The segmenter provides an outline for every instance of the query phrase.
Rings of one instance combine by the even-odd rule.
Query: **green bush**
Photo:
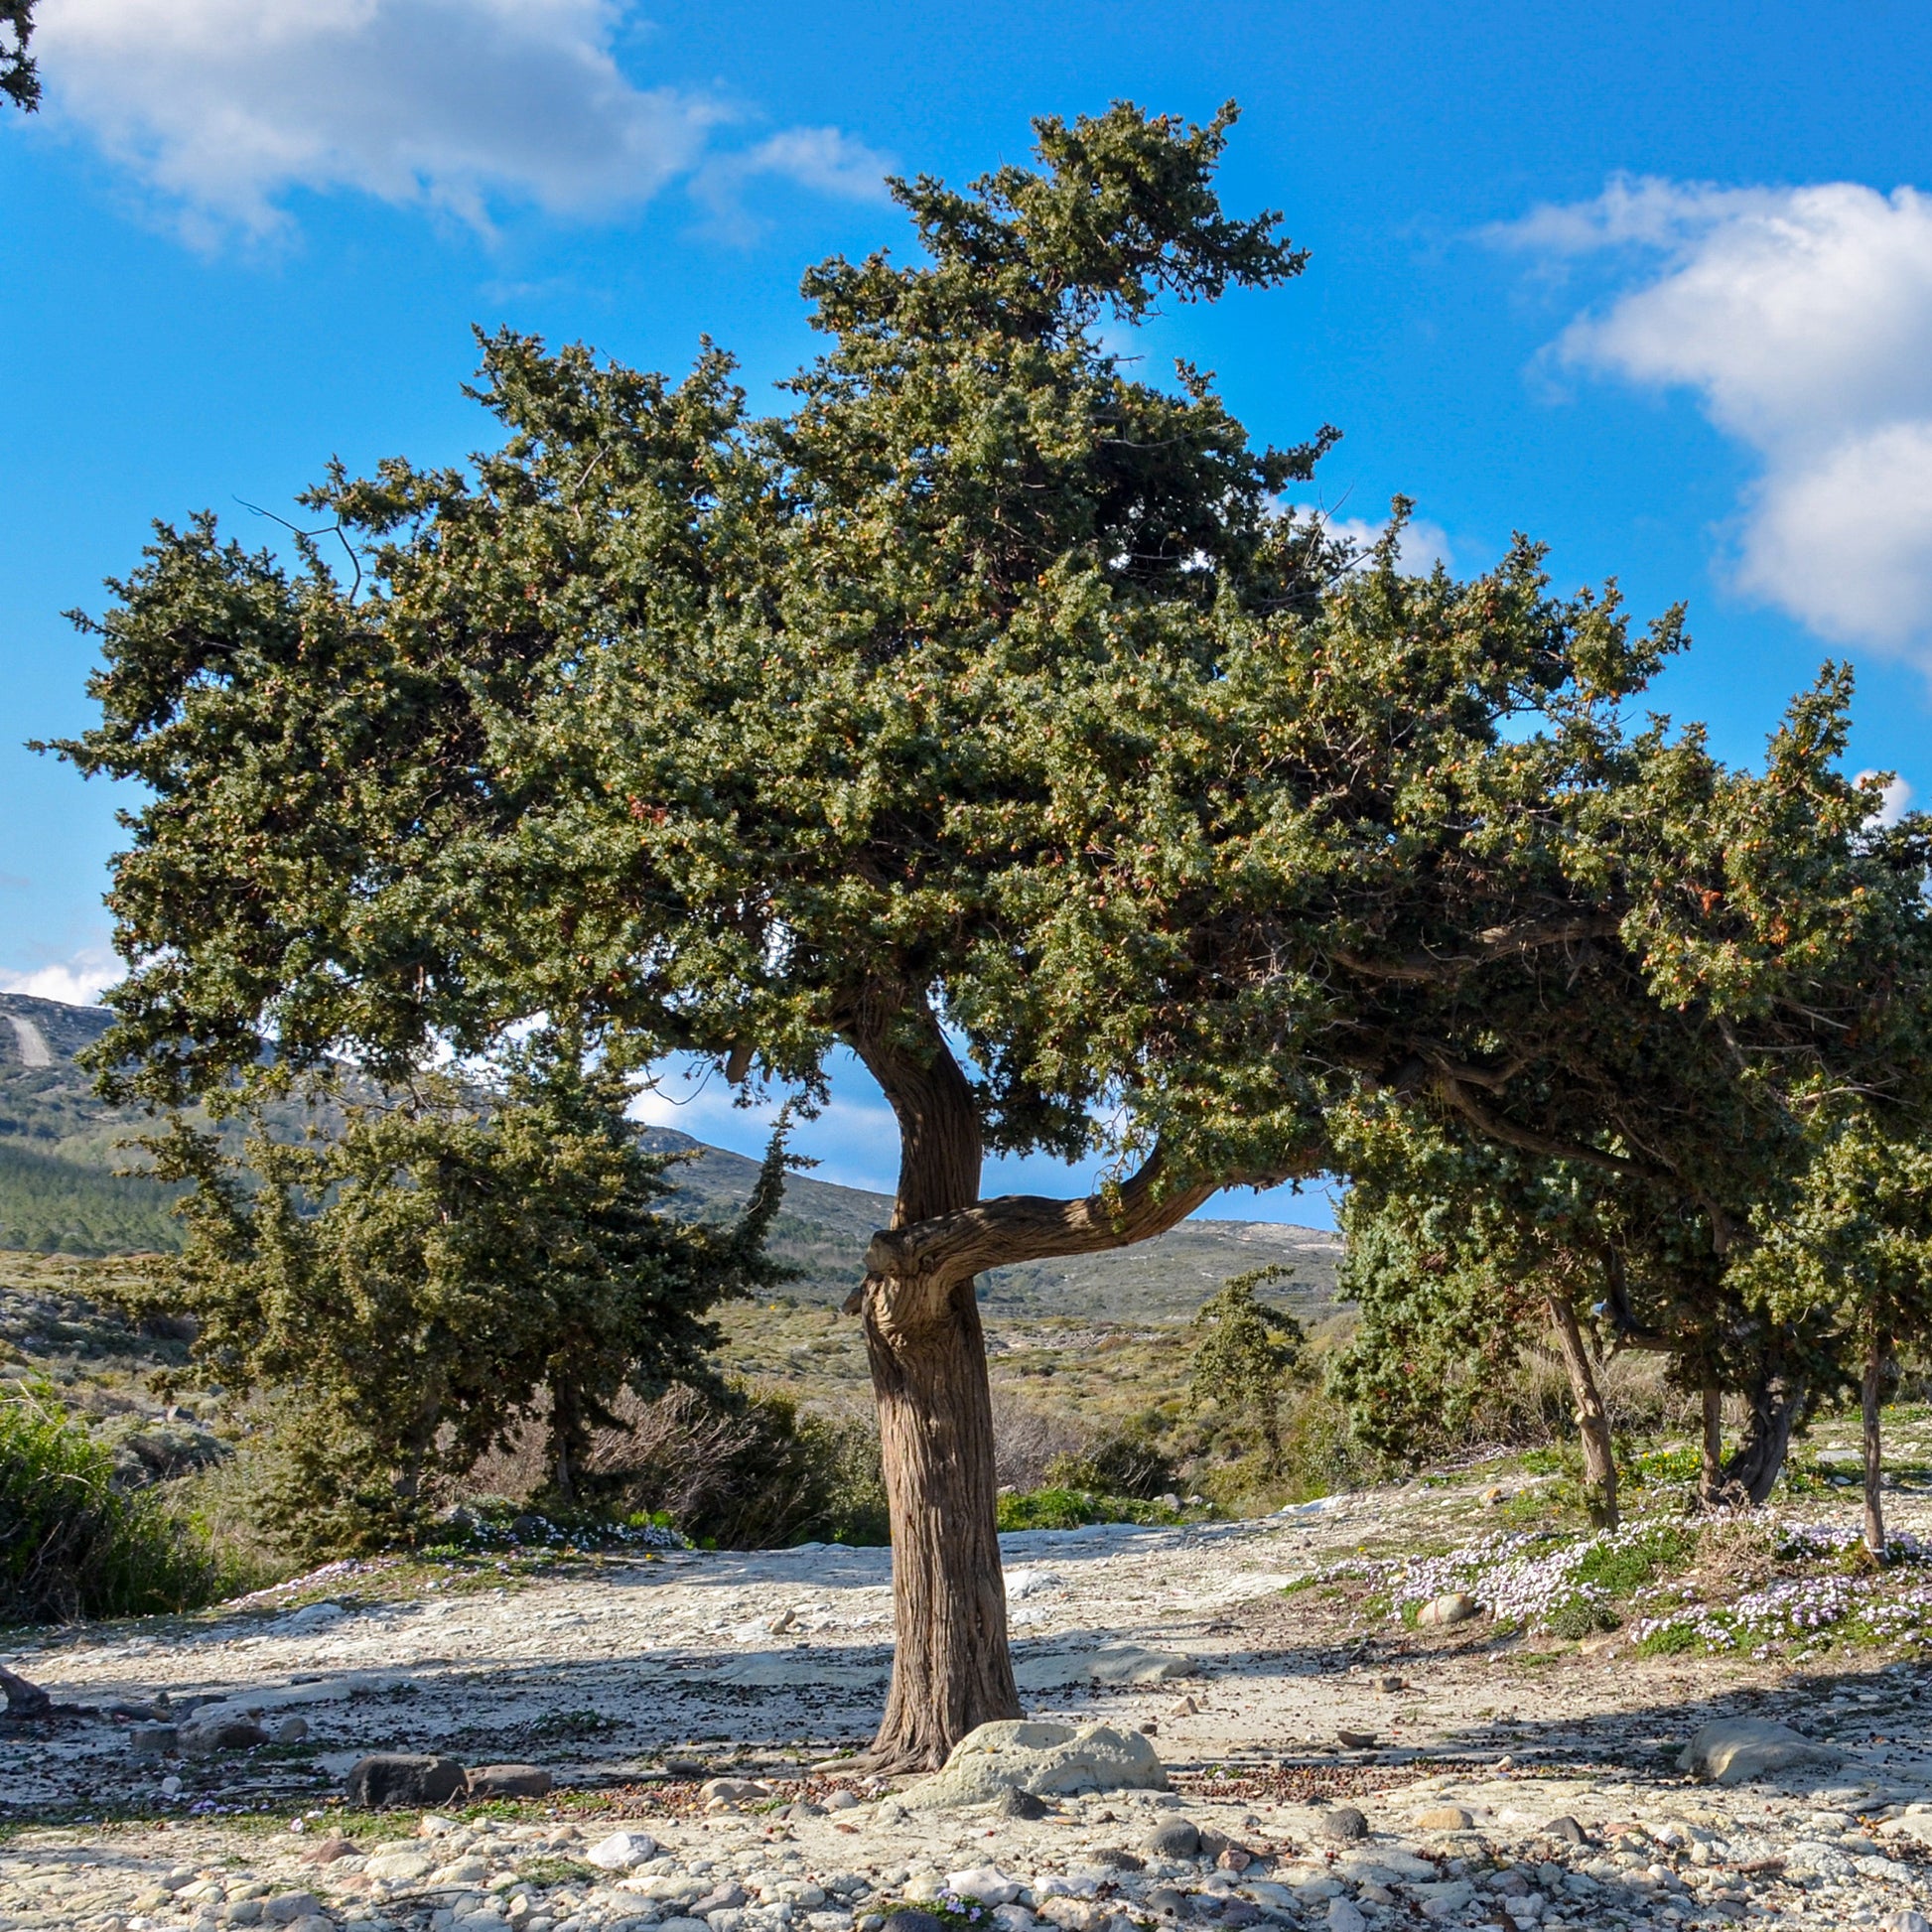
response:
[[[174,1516],[152,1491],[129,1492],[115,1484],[113,1454],[59,1409],[50,1389],[31,1385],[0,1394],[0,1624],[32,1624],[187,1609],[216,1599],[228,1580],[198,1526]]]
[[[1069,1529],[1095,1523],[1173,1523],[1183,1520],[1179,1512],[1143,1498],[1115,1494],[1108,1495],[1062,1486],[1050,1486],[1032,1491],[999,1496],[996,1523],[1001,1532],[1047,1529]]]
[[[1079,1453],[1052,1458],[1045,1471],[1049,1489],[1092,1491],[1107,1495],[1152,1500],[1176,1489],[1179,1481],[1171,1461],[1149,1435],[1136,1431],[1122,1431],[1102,1437]]]

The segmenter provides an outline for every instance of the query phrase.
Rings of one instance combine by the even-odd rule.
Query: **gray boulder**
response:
[[[1143,1841],[1143,1848],[1148,1854],[1162,1859],[1182,1860],[1193,1858],[1199,1850],[1200,1836],[1198,1829],[1192,1821],[1183,1817],[1167,1820],[1156,1826]]]
[[[1357,1842],[1367,1837],[1369,1829],[1365,1815],[1357,1808],[1345,1805],[1323,1807],[1316,1817],[1313,1829],[1322,1837],[1339,1842]]]
[[[998,1803],[1013,1788],[1035,1795],[1128,1789],[1169,1790],[1167,1773],[1147,1736],[1098,1724],[1077,1727],[1061,1724],[1021,1720],[996,1722],[979,1726],[956,1744],[944,1767],[903,1794],[902,1803],[917,1810]]]
[[[468,1793],[472,1798],[492,1799],[545,1796],[553,1789],[553,1775],[544,1768],[529,1764],[499,1764],[471,1768],[468,1773]]]
[[[348,1801],[359,1808],[380,1809],[390,1806],[440,1805],[467,1791],[467,1777],[464,1767],[455,1759],[412,1753],[375,1753],[358,1760],[348,1771],[345,1788]]]
[[[1726,1718],[1708,1723],[1698,1730],[1680,1757],[1680,1768],[1722,1785],[1734,1785],[1801,1763],[1835,1760],[1843,1754],[1775,1721],[1745,1718]]]

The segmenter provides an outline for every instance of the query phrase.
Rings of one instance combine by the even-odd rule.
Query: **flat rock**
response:
[[[960,1898],[972,1900],[989,1907],[1006,1904],[1017,1898],[1024,1887],[1020,1881],[1010,1877],[996,1866],[987,1865],[968,1868],[948,1874],[946,1884],[948,1891]]]
[[[1775,1721],[1745,1718],[1725,1718],[1709,1723],[1698,1730],[1680,1757],[1680,1768],[1722,1785],[1735,1785],[1793,1765],[1837,1759],[1843,1754]]]
[[[1198,1661],[1183,1654],[1127,1643],[1114,1643],[1089,1651],[1061,1652],[1028,1657],[1016,1663],[1016,1680],[1021,1689],[1036,1691],[1060,1689],[1088,1683],[1114,1685],[1158,1683],[1201,1674]]]
[[[587,1863],[605,1870],[627,1870],[657,1856],[657,1843],[646,1834],[621,1831],[610,1835],[590,1848],[584,1855]]]
[[[1079,1726],[1019,1719],[981,1725],[956,1744],[942,1769],[904,1792],[902,1803],[920,1809],[988,1804],[1014,1788],[1035,1795],[1122,1789],[1168,1790],[1168,1776],[1150,1741],[1140,1733],[1098,1725]]]
[[[269,1734],[262,1726],[248,1719],[228,1717],[198,1723],[191,1723],[180,1727],[178,1739],[181,1750],[192,1756],[209,1756],[224,1752],[258,1747],[270,1741]]]
[[[551,1773],[542,1767],[525,1763],[511,1763],[473,1767],[468,1772],[468,1793],[472,1798],[494,1799],[544,1796],[553,1789],[554,1780]]]
[[[1419,1814],[1415,1821],[1417,1829],[1424,1831],[1459,1831],[1471,1829],[1474,1821],[1470,1812],[1459,1806],[1446,1805],[1432,1808]]]
[[[468,1781],[464,1767],[455,1759],[425,1754],[384,1752],[364,1756],[349,1769],[345,1787],[350,1804],[371,1809],[402,1805],[435,1805],[465,1793]]]

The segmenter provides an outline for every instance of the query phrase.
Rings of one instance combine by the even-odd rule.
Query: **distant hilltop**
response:
[[[0,1248],[95,1256],[176,1248],[180,1237],[166,1188],[137,1174],[115,1173],[132,1159],[123,1142],[143,1125],[140,1115],[100,1103],[73,1057],[111,1026],[110,1013],[18,994],[0,994]],[[1313,1313],[1333,1304],[1340,1243],[1332,1233],[1290,1224],[1197,1220],[1118,1252],[1004,1268],[981,1278],[980,1298],[989,1314],[1108,1320],[1171,1319],[1190,1312],[1230,1276],[1270,1264],[1291,1266],[1295,1275],[1269,1298]],[[841,1302],[862,1276],[865,1245],[892,1213],[890,1196],[793,1174],[771,1240],[772,1249],[801,1273],[784,1293],[816,1304]],[[759,1163],[671,1129],[640,1129],[646,1147],[683,1157],[672,1171],[672,1211],[695,1218],[729,1219],[750,1194]]]

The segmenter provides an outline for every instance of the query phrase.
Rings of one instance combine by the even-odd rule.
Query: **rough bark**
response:
[[[1881,1496],[1882,1469],[1880,1410],[1886,1360],[1885,1338],[1875,1332],[1868,1340],[1862,1382],[1863,1456],[1863,1541],[1867,1552],[1882,1559],[1886,1548]]]
[[[1767,1500],[1784,1465],[1793,1433],[1803,1416],[1808,1391],[1803,1381],[1788,1374],[1778,1356],[1770,1355],[1762,1364],[1749,1394],[1749,1405],[1743,1439],[1723,1469],[1724,1486],[1729,1497],[1759,1507]]]
[[[975,1289],[978,1272],[1019,1261],[1101,1251],[1130,1244],[1174,1226],[1214,1191],[1214,1185],[1169,1185],[1158,1149],[1139,1172],[1103,1195],[1071,1200],[1019,1196],[979,1199],[982,1147],[973,1092],[926,1006],[877,996],[848,1015],[840,1029],[883,1088],[900,1135],[900,1168],[892,1225],[874,1236],[859,1296],[879,1413],[893,1549],[897,1642],[889,1704],[870,1758],[875,1768],[899,1771],[936,1767],[961,1737],[980,1724],[1021,1715],[1008,1644],[1004,1583],[997,1538],[997,1487],[989,1386]],[[1220,1185],[1288,1177],[1226,1176]]]
[[[1586,1469],[1586,1488],[1594,1495],[1589,1505],[1592,1518],[1604,1528],[1614,1529],[1618,1522],[1617,1482],[1610,1426],[1572,1301],[1565,1295],[1551,1294],[1546,1303],[1559,1341],[1573,1393]]]

